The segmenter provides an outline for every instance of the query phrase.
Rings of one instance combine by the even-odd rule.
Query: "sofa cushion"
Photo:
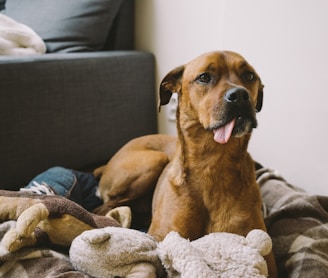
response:
[[[65,52],[94,51],[103,49],[105,43],[113,22],[119,10],[122,0],[80,0],[76,1],[66,0],[6,0],[6,8],[3,13],[24,24],[32,28],[45,42],[47,46],[47,52]]]

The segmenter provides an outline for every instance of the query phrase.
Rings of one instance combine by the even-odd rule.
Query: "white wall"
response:
[[[265,85],[264,109],[258,114],[259,126],[254,132],[250,146],[251,156],[266,166],[279,170],[289,182],[304,188],[310,193],[321,194],[328,194],[328,180],[325,175],[328,171],[328,149],[327,145],[328,131],[327,125],[328,113],[328,24],[328,0],[278,0],[272,1],[254,0],[137,0],[136,22],[137,48],[153,52],[156,56],[158,83],[165,74],[173,68],[190,60],[204,52],[217,49],[227,49],[239,52],[256,68]],[[160,132],[175,134],[175,123],[166,119],[167,110],[162,112],[159,117]]]

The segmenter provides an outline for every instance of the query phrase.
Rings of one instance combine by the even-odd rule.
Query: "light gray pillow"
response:
[[[47,52],[65,52],[94,51],[103,49],[105,43],[111,28],[113,22],[119,10],[122,0],[6,0],[6,8],[2,12],[8,16],[32,28],[45,42],[47,46]]]

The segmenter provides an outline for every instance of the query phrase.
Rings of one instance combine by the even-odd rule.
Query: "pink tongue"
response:
[[[217,143],[224,144],[228,142],[231,136],[233,128],[234,128],[236,119],[233,119],[233,120],[222,127],[214,130],[214,139]]]

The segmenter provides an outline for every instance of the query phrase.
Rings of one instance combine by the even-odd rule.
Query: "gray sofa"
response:
[[[48,53],[43,55],[19,57],[5,56],[0,57],[0,167],[1,171],[0,188],[15,190],[29,182],[34,176],[53,166],[61,166],[78,170],[88,171],[108,160],[118,148],[132,138],[143,135],[157,132],[156,95],[154,76],[154,56],[149,53],[133,50],[134,4],[132,0],[113,0],[116,8],[111,24],[105,28],[106,34],[101,34],[105,39],[101,44],[86,46],[71,45],[67,48],[58,47],[58,40],[51,38],[46,30],[40,30],[39,34],[47,44]],[[25,7],[18,7],[19,11],[13,6],[28,5],[53,2],[58,6],[79,1],[17,0],[7,0],[5,13],[15,19],[27,25],[23,12],[29,10]],[[99,26],[91,26],[91,34],[103,28],[103,23]],[[37,29],[40,23],[35,24],[32,29]]]

